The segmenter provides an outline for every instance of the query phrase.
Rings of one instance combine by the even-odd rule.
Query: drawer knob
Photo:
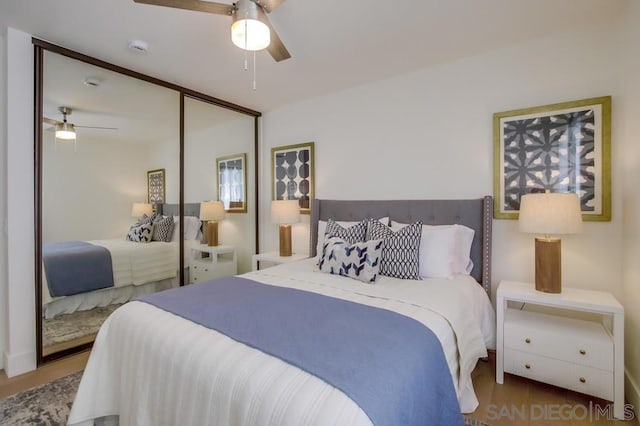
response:
[[[528,344],[531,343],[531,339],[529,338],[525,338],[525,342]]]
[[[586,355],[586,350],[582,349],[580,349],[579,352],[581,355]]]
[[[525,364],[525,368],[528,369],[532,368],[531,367],[530,364]]]
[[[579,380],[581,383],[586,383],[586,378],[582,377],[580,377]]]

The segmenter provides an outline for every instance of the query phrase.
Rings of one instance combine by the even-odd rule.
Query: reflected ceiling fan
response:
[[[55,138],[65,140],[76,140],[76,128],[87,128],[105,130],[117,130],[117,128],[110,127],[88,126],[75,125],[67,121],[67,116],[72,114],[72,108],[64,106],[59,106],[58,111],[63,115],[63,120],[61,121],[45,117],[43,118],[43,122],[55,126],[51,129],[55,131]]]
[[[233,20],[231,30],[233,43],[241,49],[252,51],[266,49],[277,63],[290,58],[291,56],[275,31],[266,15],[282,4],[286,0],[239,0],[231,5],[209,1],[199,0],[134,0],[134,2],[210,13],[231,16]]]

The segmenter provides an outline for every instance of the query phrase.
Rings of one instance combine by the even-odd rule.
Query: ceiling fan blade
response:
[[[266,13],[269,13],[283,3],[286,0],[255,0],[255,3],[261,6]]]
[[[234,9],[233,5],[231,5],[213,2],[197,0],[134,0],[134,2],[139,3],[176,8],[197,11],[225,15],[232,15]]]
[[[43,117],[42,121],[45,123],[50,124],[54,126],[63,122],[56,120],[45,117]]]
[[[291,55],[286,48],[276,32],[268,18],[264,15],[264,20],[269,28],[270,32],[270,44],[266,49],[276,62],[279,62],[291,58]]]
[[[75,126],[73,127],[80,128],[94,129],[105,130],[118,130],[118,128],[110,127],[89,126],[87,126],[73,125]]]

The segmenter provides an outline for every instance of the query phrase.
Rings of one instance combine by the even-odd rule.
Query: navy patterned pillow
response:
[[[136,242],[147,243],[152,241],[153,229],[153,223],[136,223],[130,227],[128,234],[126,239],[130,241]]]
[[[332,219],[328,219],[326,227],[324,241],[326,243],[328,238],[333,237],[337,237],[350,244],[366,241],[366,237],[368,224],[367,218],[352,226],[345,228]],[[318,267],[323,260],[324,256],[324,248],[318,259]]]
[[[395,232],[385,225],[376,220],[370,220],[368,228],[367,238],[371,240],[383,240],[381,257],[380,274],[403,279],[419,280],[419,250],[422,227],[422,222],[418,221]]]
[[[174,226],[173,216],[169,216],[165,218],[161,217],[153,222],[153,235],[152,240],[155,241],[170,242],[172,238]]]
[[[337,237],[332,237],[328,236],[323,245],[323,255],[318,265],[321,272],[324,272],[353,278],[368,284],[375,283],[379,272],[382,246],[382,240],[372,240],[351,244]]]

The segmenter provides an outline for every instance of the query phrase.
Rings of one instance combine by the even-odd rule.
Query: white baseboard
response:
[[[640,418],[640,386],[634,380],[629,373],[629,372],[625,367],[625,398],[629,403],[633,405],[636,418]]]
[[[3,356],[3,362],[6,375],[10,378],[37,369],[36,356],[35,352],[25,352],[17,354],[10,354],[4,351]]]

